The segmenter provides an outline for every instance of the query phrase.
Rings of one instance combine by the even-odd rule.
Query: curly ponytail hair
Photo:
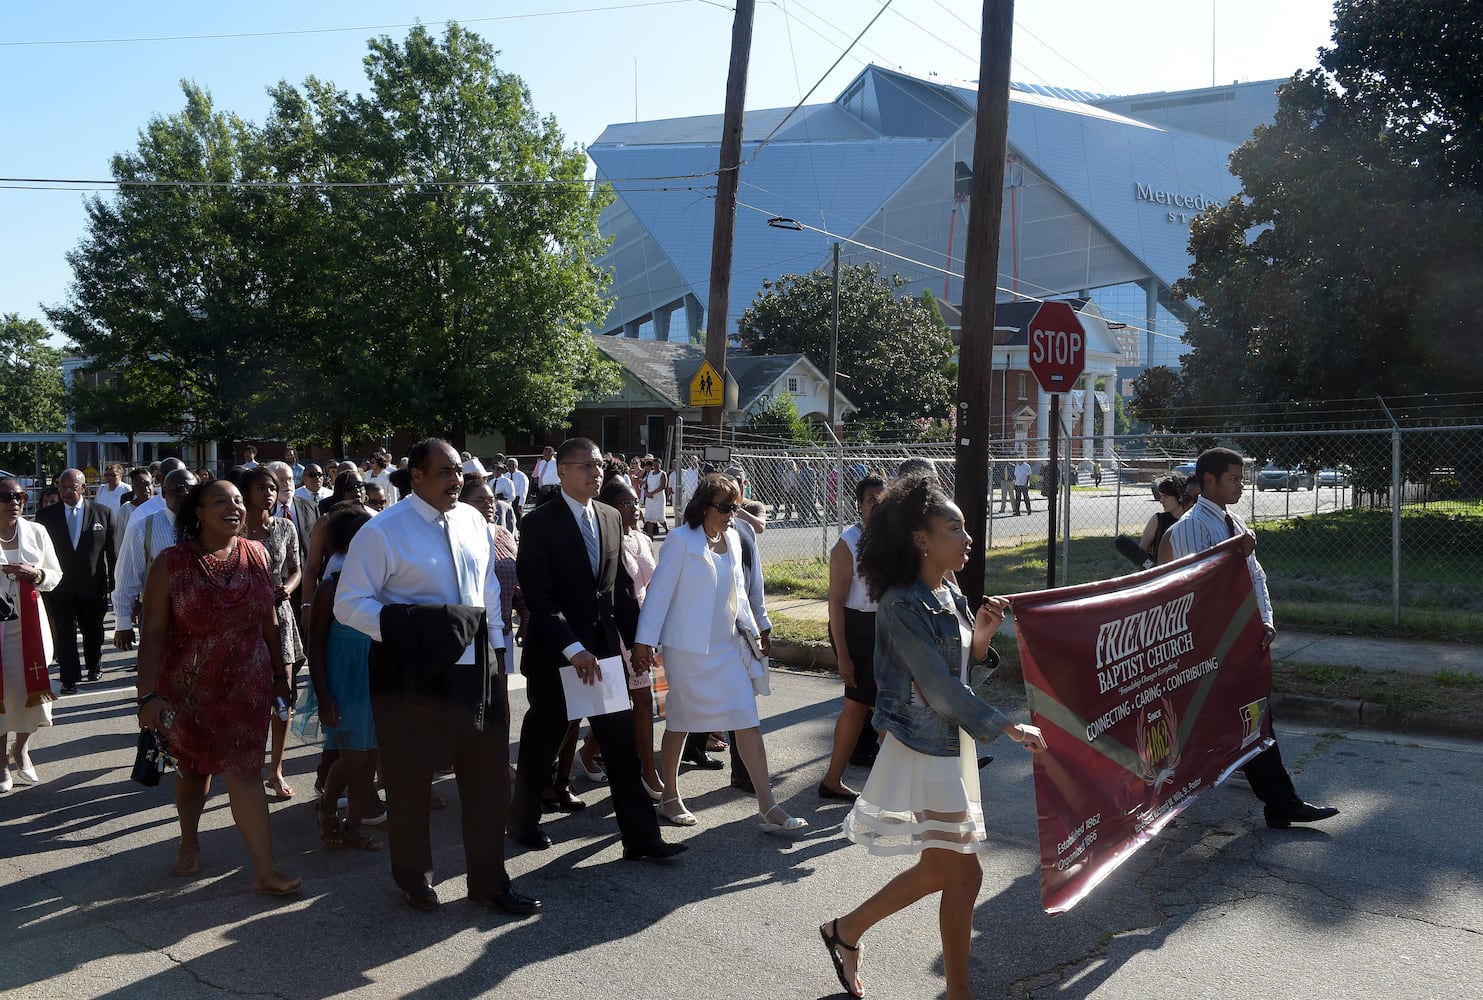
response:
[[[888,588],[909,584],[919,576],[921,555],[912,537],[914,530],[927,529],[929,516],[947,511],[952,501],[935,480],[924,475],[914,475],[899,479],[890,487],[865,527],[859,544],[858,571],[867,583],[871,598],[878,601]]]

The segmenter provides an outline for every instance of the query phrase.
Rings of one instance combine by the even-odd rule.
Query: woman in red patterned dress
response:
[[[302,881],[275,870],[266,795],[259,776],[273,698],[290,698],[266,553],[261,544],[237,535],[246,513],[242,497],[230,481],[220,480],[195,486],[181,503],[176,522],[178,544],[165,551],[150,569],[145,589],[139,661],[140,726],[162,731],[180,766],[174,792],[181,835],[174,874],[187,877],[200,872],[198,828],[213,773],[225,777],[234,821],[250,852],[256,891],[279,896],[297,892]]]

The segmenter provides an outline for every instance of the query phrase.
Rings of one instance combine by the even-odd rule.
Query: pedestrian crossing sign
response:
[[[725,383],[714,367],[708,361],[704,361],[690,383],[689,402],[690,407],[707,407],[724,405]]]

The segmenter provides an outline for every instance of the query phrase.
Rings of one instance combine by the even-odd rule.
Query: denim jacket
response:
[[[881,598],[876,616],[876,643],[874,665],[877,688],[874,727],[891,733],[909,748],[931,756],[958,756],[960,727],[976,739],[987,743],[1001,734],[1009,720],[1000,710],[981,699],[960,681],[962,643],[958,617],[942,606],[924,581],[918,579],[906,586],[891,587]],[[968,622],[975,618],[960,590],[948,583],[949,592]],[[927,704],[911,704],[912,682],[924,696]],[[977,681],[987,675],[982,666],[970,665],[971,676]],[[990,648],[987,663],[990,669],[997,665],[997,654]]]

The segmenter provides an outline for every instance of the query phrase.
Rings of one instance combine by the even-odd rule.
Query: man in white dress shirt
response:
[[[244,447],[244,461],[242,464],[242,469],[250,469],[255,468],[259,464],[256,460],[257,448],[251,444]]]
[[[548,446],[544,448],[542,457],[536,463],[534,470],[534,479],[537,489],[536,505],[543,503],[557,495],[560,490],[560,478],[554,448]]]
[[[130,519],[124,542],[118,553],[112,598],[116,616],[115,647],[121,650],[132,650],[135,642],[134,617],[137,602],[142,596],[149,570],[153,562],[164,551],[175,544],[175,514],[183,497],[197,482],[194,473],[181,465],[166,476],[159,495],[153,499],[159,502],[157,509],[149,510],[150,502],[138,508]]]
[[[1268,649],[1276,633],[1266,575],[1255,555],[1254,536],[1237,514],[1227,508],[1239,501],[1243,491],[1243,458],[1231,449],[1215,448],[1202,453],[1196,461],[1194,480],[1200,484],[1201,495],[1193,507],[1168,529],[1160,546],[1159,564],[1211,548],[1230,538],[1250,534],[1253,540],[1247,563],[1265,632],[1261,648]],[[1264,817],[1269,828],[1287,828],[1293,823],[1315,822],[1338,814],[1337,807],[1315,806],[1298,796],[1275,743],[1252,759],[1242,768],[1253,791],[1264,804]]]
[[[504,474],[500,476],[495,485],[496,496],[507,501],[511,505],[517,527],[522,517],[528,500],[530,478],[520,470],[518,460],[513,457],[506,459]]]
[[[410,907],[425,912],[440,906],[432,884],[429,808],[432,774],[452,761],[460,793],[470,899],[518,916],[536,912],[541,903],[514,890],[506,873],[503,836],[508,810],[508,732],[498,685],[489,686],[488,649],[504,658],[500,589],[495,569],[493,535],[479,511],[458,502],[464,475],[457,452],[444,440],[429,439],[414,445],[409,459],[413,495],[372,519],[357,534],[340,575],[334,608],[335,618],[373,639],[370,667],[371,692],[389,814],[390,857],[393,875]],[[448,646],[448,636],[473,608],[482,608],[479,631],[455,665],[438,659],[434,649]],[[420,612],[415,654],[409,661],[403,636],[386,633]],[[463,700],[472,679],[476,705]]]

